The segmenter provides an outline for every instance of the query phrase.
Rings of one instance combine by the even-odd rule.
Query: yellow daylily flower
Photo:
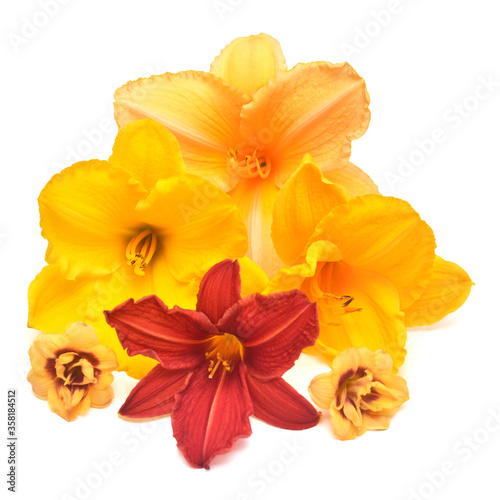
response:
[[[111,348],[99,344],[94,328],[81,322],[77,322],[69,326],[63,334],[43,334],[36,337],[29,351],[30,360],[32,367],[28,374],[27,378],[31,385],[36,396],[47,401],[51,410],[67,421],[73,421],[81,414],[86,412],[90,407],[101,408],[108,406],[114,396],[111,384],[114,378],[111,372],[117,369],[118,365],[115,354]]]
[[[271,282],[266,292],[299,288],[318,304],[320,324],[320,335],[315,347],[315,353],[324,355],[331,360],[339,351],[352,347],[366,347],[373,350],[383,349],[392,356],[396,369],[403,363],[405,356],[406,329],[402,310],[414,303],[422,294],[429,282],[433,269],[435,243],[433,231],[405,201],[379,195],[365,195],[351,198],[344,187],[326,180],[317,165],[307,156],[301,166],[279,193],[275,204],[272,235],[277,253],[288,267],[283,268]]]
[[[345,440],[353,439],[363,434],[368,430],[386,430],[389,426],[391,417],[398,411],[401,405],[409,399],[409,394],[406,382],[403,378],[392,373],[393,363],[390,355],[381,350],[375,352],[363,347],[352,348],[339,352],[332,364],[332,371],[318,375],[312,380],[308,390],[314,403],[321,408],[329,410],[334,434],[338,439]]]
[[[42,191],[39,198],[42,234],[49,242],[46,259],[49,263],[29,286],[29,326],[50,333],[62,333],[73,321],[84,320],[96,327],[100,341],[115,350],[122,370],[137,378],[144,376],[155,364],[150,358],[139,356],[130,358],[121,347],[114,331],[106,325],[101,311],[115,306],[130,298],[138,299],[156,293],[168,306],[192,307],[200,280],[208,269],[221,260],[243,257],[247,250],[247,237],[245,225],[232,199],[215,185],[196,175],[186,173],[176,138],[162,126],[149,119],[132,123],[119,131],[110,160],[80,162],[55,175]]]
[[[370,118],[368,107],[369,99],[364,80],[346,63],[315,62],[297,65],[288,71],[280,44],[267,34],[234,39],[211,64],[211,72],[187,71],[174,74],[168,73],[127,83],[115,93],[115,117],[119,127],[141,118],[150,117],[161,123],[175,134],[179,142],[188,170],[214,182],[233,197],[246,223],[249,235],[249,256],[272,277],[282,265],[274,250],[270,234],[274,202],[280,189],[297,168],[304,154],[311,153],[330,180],[344,185],[352,196],[379,190],[367,175],[349,162],[351,143],[365,132]]]

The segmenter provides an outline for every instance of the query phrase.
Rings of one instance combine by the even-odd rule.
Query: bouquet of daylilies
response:
[[[119,128],[110,159],[78,162],[52,177],[39,196],[42,236],[48,240],[47,264],[29,287],[29,326],[42,331],[29,350],[32,368],[27,376],[36,395],[47,400],[51,410],[69,422],[92,407],[103,408],[113,399],[113,370],[123,371],[139,380],[118,412],[124,417],[142,419],[171,414],[174,437],[189,464],[207,469],[214,456],[229,451],[237,439],[251,435],[250,415],[279,428],[301,430],[317,425],[321,415],[317,407],[328,410],[336,438],[351,439],[373,429],[387,429],[392,416],[409,397],[406,381],[396,373],[405,360],[406,328],[432,324],[459,308],[469,296],[472,282],[463,268],[436,255],[434,232],[405,200],[382,196],[366,172],[349,162],[352,141],[364,133],[370,120],[369,99],[364,80],[346,63],[316,62],[298,65],[288,70],[279,43],[267,34],[234,39],[213,62],[209,72],[191,71],[154,76],[127,83],[115,93],[115,117]],[[303,352],[325,361],[325,373],[318,374],[308,386],[313,405],[282,378]]]

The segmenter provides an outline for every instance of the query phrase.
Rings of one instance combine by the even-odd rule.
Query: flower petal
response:
[[[405,316],[405,322],[408,327],[430,325],[440,320],[449,314],[460,308],[466,301],[470,293],[473,284],[467,272],[455,263],[445,260],[438,256],[436,256],[434,261],[433,270],[430,280],[427,285],[422,294],[417,300],[404,310]]]
[[[56,263],[67,278],[72,279],[81,274],[102,275],[115,271],[124,260],[125,251],[128,241],[133,235],[138,222],[134,214],[134,207],[145,192],[139,183],[132,181],[129,173],[122,169],[113,167],[107,162],[92,160],[87,162],[79,162],[52,177],[41,193],[39,199],[42,234],[49,242],[46,257],[47,263]]]
[[[175,74],[169,73],[129,82],[115,92],[115,116],[118,126],[122,127],[132,121],[149,117],[160,123],[173,133],[179,142],[184,159],[189,171],[210,180],[226,191],[234,186],[238,179],[227,170],[227,151],[229,147],[234,148],[240,143],[239,130],[241,106],[250,100],[242,91],[209,73],[189,71]]]
[[[197,303],[196,310],[205,314],[214,325],[221,319],[226,310],[233,306],[237,301],[241,299],[241,286],[240,267],[237,260],[234,261],[227,259],[215,265],[206,273],[201,282],[197,298]]]
[[[94,386],[90,386],[89,391],[91,403],[91,407],[96,408],[105,408],[110,404],[114,397],[114,392],[111,386],[109,386],[103,389],[98,389]]]
[[[404,323],[404,314],[400,311],[398,293],[394,286],[381,275],[350,267],[342,263],[336,263],[331,278],[331,286],[327,291],[339,297],[344,295],[353,296],[352,307],[361,310],[340,315],[330,309],[328,300],[318,300],[319,317],[321,328],[319,338],[320,344],[316,345],[318,353],[330,358],[339,352],[350,347],[366,347],[373,351],[382,349],[392,356],[395,368],[402,366],[405,356],[406,329]],[[303,289],[307,294],[306,282],[304,282]]]
[[[220,55],[215,58],[210,67],[210,72],[239,88],[248,95],[252,95],[257,90],[268,82],[278,71],[287,69],[286,62],[279,42],[269,35],[262,33],[262,34],[236,38],[221,51]]]
[[[217,326],[219,330],[235,335],[244,346],[244,360],[249,374],[262,380],[268,380],[279,377],[294,365],[303,348],[313,345],[318,335],[319,326],[316,305],[311,303],[304,294],[298,290],[287,291],[265,296],[257,294],[243,298],[227,311],[220,321]]]
[[[332,372],[317,374],[312,380],[308,388],[312,401],[319,407],[323,409],[329,409],[333,401],[336,396],[336,392],[332,382]]]
[[[324,176],[330,181],[341,185],[346,189],[350,196],[359,196],[367,194],[380,194],[379,190],[377,186],[367,173],[352,163],[350,162],[345,166],[328,172],[324,172]]]
[[[332,406],[330,409],[330,417],[335,437],[341,440],[350,440],[355,438],[357,433],[355,427],[351,421],[345,416],[342,410],[337,410]]]
[[[133,178],[141,183],[146,190],[151,190],[159,179],[166,178],[184,173],[186,169],[181,153],[179,144],[175,136],[162,125],[151,119],[144,119],[129,123],[118,131],[113,148],[113,153],[108,162],[126,170],[132,174]]]
[[[82,398],[77,404],[69,408],[65,406],[55,387],[53,385],[48,392],[48,404],[51,411],[55,413],[67,421],[74,421],[81,414],[85,413],[90,408],[91,402],[91,398],[89,392],[84,395],[82,395],[80,391],[78,396]]]
[[[88,358],[92,360],[92,364],[94,367],[102,372],[107,371],[112,371],[117,369],[118,367],[116,356],[113,350],[108,346],[99,344],[99,345],[92,346],[81,350],[81,353],[90,355]]]
[[[251,429],[249,417],[253,412],[252,402],[249,395],[246,380],[245,366],[240,362],[233,371],[217,370],[214,377],[210,379],[205,365],[198,367],[190,376],[183,390],[176,394],[175,403],[172,412],[172,422],[173,434],[181,451],[188,462],[194,467],[208,469],[210,463],[214,456],[229,451],[238,438],[247,437],[251,434]]]
[[[317,225],[324,216],[329,213],[332,208],[348,201],[349,197],[346,190],[338,184],[334,184],[327,180],[309,155],[306,155],[299,168],[284,185],[277,196],[273,212],[272,237],[276,251],[284,263],[288,265],[295,263],[305,252],[307,242],[314,232]]]
[[[98,344],[98,340],[97,336],[93,327],[82,322],[76,322],[72,324],[65,330],[64,335],[69,339],[69,343],[74,350]]]
[[[55,373],[50,364],[47,363],[49,359],[55,359],[58,351],[66,349],[69,344],[68,338],[63,335],[44,333],[35,338],[29,350],[30,361],[33,369],[38,375],[54,378]]]
[[[245,226],[237,208],[230,197],[213,184],[195,175],[186,174],[181,176],[160,180],[147,198],[141,201],[137,207],[137,213],[143,220],[156,228],[159,238],[164,244],[164,253],[170,271],[178,281],[189,281],[195,278],[201,278],[209,268],[224,259],[243,257],[247,250],[247,235]]]
[[[259,265],[266,273],[270,277],[274,276],[283,264],[276,253],[271,236],[271,228],[274,204],[279,191],[275,184],[274,179],[270,177],[264,180],[259,177],[254,179],[242,178],[238,184],[229,194],[233,199],[246,225],[248,233],[249,246],[247,256]]]
[[[27,379],[31,383],[34,394],[41,399],[47,400],[49,390],[53,384],[53,380],[44,374],[44,376],[40,375],[32,369],[28,372]]]
[[[247,138],[257,138],[258,146],[272,152],[273,169],[276,173],[276,184],[281,187],[296,169],[305,154],[310,153],[321,168],[326,171],[345,166],[349,159],[351,148],[351,141],[360,137],[368,126],[370,115],[368,108],[369,99],[364,80],[346,63],[336,65],[325,62],[299,64],[289,71],[277,73],[276,78],[253,95],[252,102],[244,106],[241,115],[241,134]]]
[[[247,380],[248,388],[254,409],[254,415],[268,424],[284,429],[295,430],[300,430],[309,428],[315,426],[319,421],[320,416],[313,406],[289,384],[280,378],[264,381],[248,376]]]
[[[157,365],[135,386],[120,409],[119,414],[128,418],[149,418],[161,416],[171,413],[174,402],[174,395],[185,385],[188,374],[180,370],[168,370],[159,365]]]
[[[366,195],[353,198],[346,203],[336,207],[319,223],[311,241],[327,239],[335,244],[342,252],[343,260],[351,266],[380,274],[390,281],[398,290],[402,309],[406,308],[421,295],[431,276],[435,252],[435,241],[433,231],[407,202],[395,198],[376,195]]]
[[[241,295],[244,297],[256,293],[262,293],[268,284],[269,280],[265,272],[257,264],[247,257],[244,257],[238,260],[240,267],[240,274],[242,283],[241,288]]]
[[[194,368],[205,359],[206,345],[209,337],[220,334],[204,314],[194,311],[181,309],[176,307],[170,310],[157,296],[149,296],[135,302],[131,299],[109,311],[104,312],[108,324],[116,329],[120,342],[130,355],[142,354],[157,360],[167,369],[182,369],[189,370]]]

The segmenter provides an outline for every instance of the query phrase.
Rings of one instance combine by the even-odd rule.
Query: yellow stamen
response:
[[[226,333],[226,334],[212,337],[212,346],[211,350],[205,353],[205,357],[209,360],[208,373],[209,371],[209,378],[212,379],[221,364],[226,371],[231,371],[233,367],[243,356],[243,347],[239,341],[235,336]]]
[[[263,155],[258,156],[258,147],[250,154],[246,154],[240,153],[239,147],[234,148],[236,149],[228,148],[227,157],[227,165],[230,170],[236,173],[241,177],[248,178],[253,178],[260,177],[265,180],[271,173],[271,164],[268,158]]]
[[[128,264],[134,266],[134,271],[136,275],[145,275],[144,268],[150,263],[157,248],[157,236],[151,229],[145,229],[131,239],[125,251],[127,261]]]

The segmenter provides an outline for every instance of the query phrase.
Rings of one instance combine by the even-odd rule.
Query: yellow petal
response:
[[[27,375],[27,379],[32,386],[33,391],[38,398],[46,400],[48,395],[48,391],[53,384],[53,380],[46,376],[42,376],[40,375],[32,369],[31,369]]]
[[[342,186],[332,183],[323,177],[322,172],[312,159],[307,155],[298,169],[284,185],[277,196],[273,212],[272,235],[276,251],[283,262],[288,265],[295,263],[305,252],[307,242],[313,234],[318,223],[333,207],[346,202],[350,197]]]
[[[332,382],[332,376],[331,371],[327,373],[323,373],[318,375],[313,378],[309,386],[309,393],[312,400],[317,406],[323,409],[329,409],[336,395]]]
[[[95,286],[95,279],[82,277],[71,280],[65,279],[56,266],[52,265],[43,268],[30,285],[28,292],[29,307],[28,326],[49,333],[56,333],[63,334],[69,326],[78,321],[85,321],[88,317],[86,304],[93,294]],[[66,344],[70,344],[67,336],[61,336]]]
[[[311,241],[329,239],[342,251],[344,261],[353,267],[377,273],[388,279],[398,290],[402,309],[408,307],[421,295],[431,276],[435,252],[435,241],[433,231],[407,202],[395,198],[376,195],[366,195],[353,198],[345,204],[337,206],[319,223]]]
[[[352,163],[350,161],[345,167],[339,168],[328,172],[324,172],[324,176],[330,181],[342,185],[352,197],[368,194],[380,194],[377,186],[367,173]]]
[[[274,204],[279,191],[271,177],[265,180],[242,178],[234,190],[229,193],[233,199],[246,225],[248,233],[249,247],[247,256],[259,265],[266,273],[270,277],[274,276],[283,264],[276,253],[271,236],[271,229]]]
[[[292,70],[277,73],[276,78],[253,95],[252,102],[244,106],[241,115],[241,133],[246,138],[257,138],[259,147],[271,151],[271,158],[277,184],[280,188],[297,168],[305,153],[310,153],[322,170],[326,171],[345,166],[348,162],[351,148],[351,141],[360,137],[368,126],[370,115],[368,108],[369,98],[364,82],[347,63],[340,64],[320,63],[297,64]]]
[[[255,263],[247,257],[244,257],[238,260],[240,266],[241,284],[242,285],[241,292],[242,297],[244,297],[256,293],[262,293],[266,287],[269,281],[265,272]]]
[[[144,276],[136,276],[130,266],[123,266],[113,273],[99,280],[81,277],[74,280],[66,280],[55,266],[46,266],[31,284],[29,290],[29,326],[44,331],[54,333],[63,333],[72,324],[78,321],[83,321],[94,328],[100,342],[114,350],[121,368],[134,378],[143,378],[158,362],[143,356],[129,357],[121,346],[115,330],[107,325],[102,312],[106,309],[111,309],[130,298],[138,299],[156,292],[162,298],[168,293],[171,307],[176,304],[171,302],[180,297],[181,306],[188,307],[195,306],[196,284],[186,285],[187,290],[179,294],[179,287],[172,287],[176,282],[169,279],[164,259],[155,257],[151,265],[156,270],[155,274],[148,273]],[[65,335],[58,335],[67,345],[69,341]],[[190,298],[190,302],[181,299],[186,296]]]
[[[245,225],[232,199],[215,185],[195,175],[186,174],[181,176],[160,180],[147,198],[138,204],[137,213],[143,220],[156,228],[170,271],[177,280],[188,281],[203,276],[208,269],[225,258],[239,258],[245,255],[248,245]]]
[[[85,413],[90,408],[91,400],[88,391],[78,404],[67,409],[62,400],[59,396],[55,387],[50,387],[48,394],[48,403],[51,410],[67,421],[74,421],[81,414]]]
[[[118,365],[115,353],[111,348],[105,345],[97,345],[85,348],[82,352],[90,354],[96,358],[97,364],[93,363],[94,367],[101,371],[112,371],[117,369]]]
[[[35,338],[29,350],[30,361],[33,369],[38,375],[53,378],[53,371],[48,369],[47,368],[47,359],[54,359],[57,351],[67,348],[68,344],[68,339],[63,335],[44,333]]]
[[[382,349],[391,355],[396,368],[402,365],[406,352],[404,348],[406,340],[406,329],[404,323],[404,316],[399,307],[399,299],[397,291],[393,285],[381,275],[350,267],[343,263],[335,263],[333,272],[330,278],[331,286],[323,290],[339,297],[345,295],[353,296],[352,307],[362,310],[339,315],[337,311],[331,309],[329,300],[318,300],[318,306],[320,325],[320,331],[319,340],[326,346],[337,351],[341,351],[350,347],[365,347],[373,351]],[[310,294],[307,279],[301,288],[306,294]],[[328,354],[319,350],[317,354]]]
[[[134,207],[145,192],[138,182],[133,182],[129,173],[124,170],[113,167],[107,162],[93,160],[86,162],[80,162],[55,175],[42,191],[39,199],[42,234],[49,242],[46,258],[48,263],[56,263],[68,278],[72,279],[81,274],[103,275],[115,271],[123,261],[126,246],[138,222],[134,214]]]
[[[368,430],[385,430],[389,428],[391,416],[381,415],[376,412],[370,412],[368,411],[363,413],[363,426]]]
[[[72,349],[75,350],[85,347],[89,347],[98,343],[98,340],[93,327],[82,322],[76,322],[69,326],[64,333],[67,338],[69,339],[69,343]]]
[[[436,256],[434,262],[433,271],[430,280],[427,285],[422,294],[417,300],[404,310],[405,316],[405,322],[408,327],[430,325],[440,320],[449,314],[455,311],[463,305],[468,297],[473,283],[466,271],[456,264]]]
[[[308,248],[304,262],[295,266],[287,267],[283,267],[279,272],[268,284],[263,293],[267,294],[290,290],[295,288],[300,289],[307,278],[311,278],[315,275],[318,263],[325,262],[334,262],[342,260],[342,255],[337,247],[329,241],[314,241]]]
[[[168,73],[127,83],[115,92],[115,116],[118,126],[122,127],[132,121],[149,117],[163,125],[174,134],[179,142],[184,159],[189,171],[200,175],[216,184],[224,190],[230,190],[239,179],[227,169],[227,148],[235,148],[240,142],[239,130],[241,106],[250,99],[242,91],[210,73],[186,71],[175,74]]]
[[[237,38],[224,48],[211,64],[210,72],[239,88],[248,95],[252,95],[255,91],[267,83],[278,71],[287,69],[286,62],[280,44],[273,37],[263,34]]]
[[[185,172],[185,165],[181,153],[179,143],[173,134],[160,124],[150,119],[134,121],[120,129],[116,137],[112,155],[109,159],[110,163],[126,170],[132,174],[133,178],[141,183],[146,190],[151,190],[159,179],[181,174]]]
[[[113,389],[109,386],[103,389],[98,389],[94,386],[89,387],[89,392],[91,403],[91,407],[98,408],[104,408],[108,406],[111,402],[114,397],[114,393]]]
[[[330,417],[335,437],[341,440],[350,440],[356,438],[356,430],[353,424],[344,414],[342,410],[338,410],[332,407],[330,410]]]

